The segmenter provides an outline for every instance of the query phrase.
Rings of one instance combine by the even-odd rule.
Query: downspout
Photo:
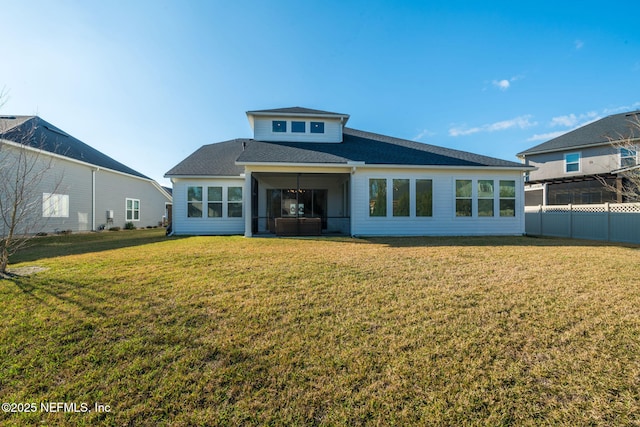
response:
[[[92,231],[96,231],[96,171],[100,169],[96,168],[93,168],[92,171],[92,226]]]

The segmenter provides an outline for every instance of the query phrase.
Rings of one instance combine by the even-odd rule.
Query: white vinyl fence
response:
[[[575,205],[532,206],[525,207],[525,232],[530,235],[535,235],[624,242],[640,244],[640,203],[626,203],[622,204],[607,203],[603,204]]]

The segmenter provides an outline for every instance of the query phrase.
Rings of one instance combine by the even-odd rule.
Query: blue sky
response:
[[[168,186],[164,173],[202,145],[252,135],[245,113],[249,110],[299,106],[350,114],[349,127],[511,160],[520,151],[606,115],[640,108],[640,34],[637,23],[640,7],[638,2],[548,1],[525,2],[477,1],[440,2],[430,1],[215,1],[16,1],[0,0],[3,21],[0,32],[3,41],[0,86],[10,95],[0,114],[36,114],[99,150]]]

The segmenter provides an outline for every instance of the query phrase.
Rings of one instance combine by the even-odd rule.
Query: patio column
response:
[[[245,170],[243,197],[243,211],[245,222],[245,228],[244,237],[252,237],[252,175],[250,171]]]

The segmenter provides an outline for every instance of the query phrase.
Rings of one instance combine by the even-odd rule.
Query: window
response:
[[[620,167],[623,168],[632,167],[638,165],[638,152],[637,147],[620,147]]]
[[[291,131],[295,133],[305,133],[306,131],[306,123],[303,121],[292,121],[291,126]]]
[[[499,184],[500,184],[499,194],[500,198],[499,205],[500,203],[500,217],[511,217],[515,216],[515,198],[516,194],[515,185],[515,181],[512,180],[506,181],[501,180]]]
[[[432,180],[426,179],[416,179],[416,216],[421,217],[432,217]]]
[[[62,218],[62,217],[67,218],[69,215],[69,195],[47,193],[43,193],[42,216],[46,218],[51,218],[55,217]]]
[[[410,196],[409,189],[410,185],[408,179],[393,179],[393,216],[410,216]]]
[[[228,207],[227,216],[230,217],[242,217],[242,187],[228,187],[227,192]]]
[[[494,216],[494,184],[493,180],[478,180],[478,217],[490,217]]]
[[[369,211],[371,217],[386,217],[387,213],[387,184],[386,179],[369,179],[370,198]]]
[[[278,121],[274,120],[273,122],[272,120],[272,132],[287,132],[287,130],[286,121]]]
[[[222,205],[222,187],[207,187],[207,205],[208,207],[207,212],[208,212],[207,216],[210,218],[218,218],[222,217],[223,210]]]
[[[456,180],[456,216],[461,217],[468,217],[472,216],[472,211],[473,207],[472,200],[472,180]]]
[[[310,132],[313,133],[324,133],[324,122],[312,122],[314,121],[310,122]]]
[[[580,153],[570,153],[564,155],[565,161],[565,172],[568,173],[576,172],[580,172],[580,157],[581,157]]]
[[[203,216],[203,211],[202,186],[189,186],[187,190],[187,217],[194,218]]]
[[[134,199],[126,198],[126,221],[140,221],[140,200]]]

